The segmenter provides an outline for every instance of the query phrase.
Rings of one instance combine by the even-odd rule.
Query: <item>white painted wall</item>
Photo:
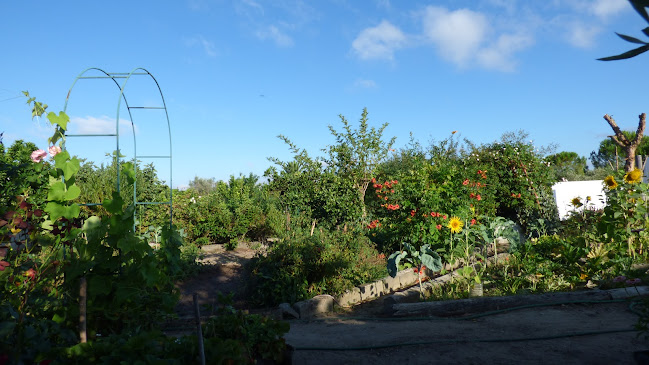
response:
[[[575,197],[579,197],[584,206],[576,210],[580,211],[584,209],[604,209],[606,202],[606,198],[604,192],[604,185],[602,180],[593,180],[591,181],[572,181],[556,183],[552,188],[554,197],[556,202],[559,214],[559,218],[562,220],[568,217],[568,213],[576,208],[570,203]],[[591,198],[590,202],[586,203],[586,199],[589,195]]]

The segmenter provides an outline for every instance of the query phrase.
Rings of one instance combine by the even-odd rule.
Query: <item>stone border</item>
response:
[[[283,302],[280,306],[284,314],[301,319],[306,319],[333,311],[334,305],[347,308],[385,296],[390,295],[386,300],[386,305],[392,306],[392,304],[418,301],[420,295],[418,274],[410,268],[398,272],[395,277],[388,276],[373,282],[355,287],[336,297],[329,295],[319,295],[307,300],[296,302],[292,307],[293,311],[288,310],[289,304]],[[432,272],[427,270],[426,275],[422,276],[422,288],[425,293],[429,293],[434,286],[443,285],[459,275],[456,270],[461,266],[458,262],[455,266],[445,265],[446,270],[455,270],[448,274],[431,279]],[[500,253],[495,257],[490,257],[485,261],[490,262],[504,259],[510,255],[506,253]]]

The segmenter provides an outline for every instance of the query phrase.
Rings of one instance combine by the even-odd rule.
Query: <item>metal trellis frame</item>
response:
[[[120,114],[121,107],[123,102],[128,113],[132,129],[134,152],[133,162],[135,169],[136,179],[133,190],[133,201],[136,208],[138,205],[169,205],[169,223],[171,228],[173,221],[173,185],[172,154],[171,131],[169,117],[163,94],[159,84],[155,78],[150,72],[143,68],[136,68],[127,73],[121,72],[107,72],[99,68],[92,67],[85,70],[78,75],[74,81],[67,94],[63,111],[67,112],[68,101],[74,87],[79,80],[105,79],[112,80],[119,90],[115,122],[116,126],[116,132],[108,134],[66,134],[66,137],[114,137],[116,145],[116,153],[114,162],[116,166],[117,179],[116,184],[116,191],[120,192],[120,178],[121,162],[119,128]],[[166,120],[169,143],[169,155],[138,155],[137,150],[137,143],[134,120],[131,109],[150,110],[164,110]],[[137,199],[137,184],[138,158],[159,159],[169,159],[169,201],[159,202],[139,202]],[[130,105],[126,96],[126,87],[129,80],[133,77],[142,77],[140,76],[149,77],[154,81],[160,95],[161,106],[134,106]],[[83,203],[82,205],[91,206],[102,205],[102,203]],[[98,72],[100,75],[86,75],[91,72],[94,73]],[[137,209],[135,209],[135,214],[137,214]]]

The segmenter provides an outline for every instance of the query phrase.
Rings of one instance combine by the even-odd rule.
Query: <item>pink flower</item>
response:
[[[60,146],[50,146],[48,150],[51,157],[55,157],[54,156],[62,151]]]
[[[48,154],[43,150],[39,149],[32,152],[30,157],[33,162],[38,163]]]
[[[626,277],[621,275],[622,276],[618,276],[613,279],[613,282],[616,283],[624,282],[627,278]]]
[[[628,285],[634,285],[634,286],[641,283],[641,279],[637,278],[633,279],[630,279],[625,282]]]

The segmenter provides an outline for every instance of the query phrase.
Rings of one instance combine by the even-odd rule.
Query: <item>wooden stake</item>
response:
[[[87,281],[85,277],[80,278],[79,306],[79,311],[80,315],[79,320],[80,342],[85,344],[87,341]]]
[[[201,365],[205,365],[206,363],[203,340],[201,324],[200,317],[200,313],[197,296],[197,293],[194,293],[193,296],[194,310],[195,318],[197,329],[197,334],[200,359]]]

